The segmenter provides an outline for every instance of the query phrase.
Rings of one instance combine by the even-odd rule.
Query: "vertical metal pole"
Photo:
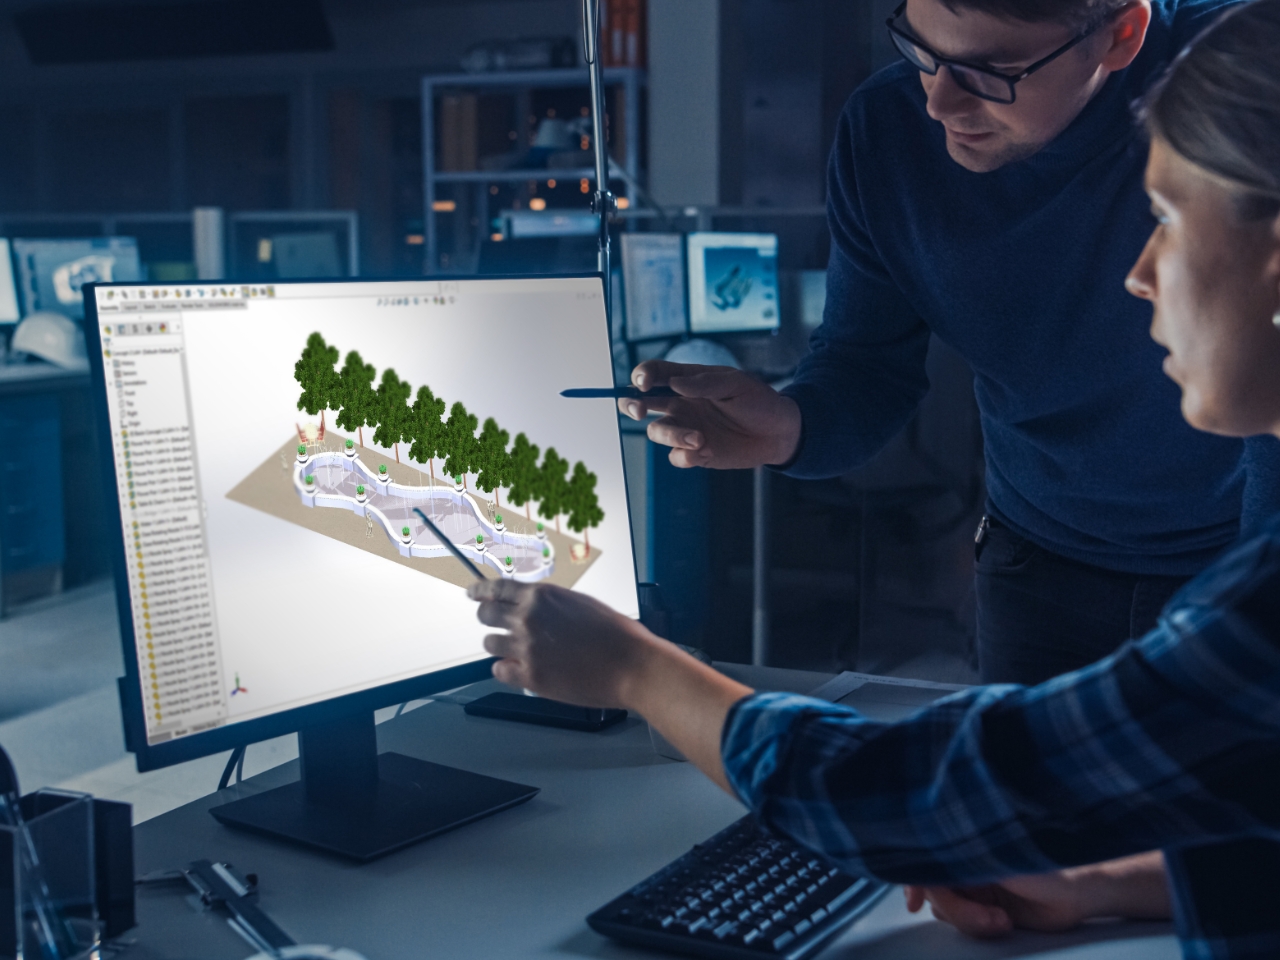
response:
[[[769,470],[761,465],[753,470],[753,599],[752,622],[752,663],[758,666],[768,666],[770,661],[769,636],[769,564],[768,560]]]
[[[438,272],[438,230],[435,211],[436,187],[435,168],[434,86],[430,80],[424,79],[422,85],[423,145],[424,207],[424,273],[429,275]]]
[[[596,177],[596,189],[592,199],[592,209],[599,217],[598,254],[598,268],[603,277],[605,307],[611,330],[612,319],[611,244],[609,230],[609,218],[616,210],[616,199],[609,189],[609,164],[605,118],[603,73],[599,51],[599,0],[583,0],[584,55],[590,70],[591,102],[594,154]]]

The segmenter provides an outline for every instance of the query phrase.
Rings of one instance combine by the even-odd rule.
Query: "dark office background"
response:
[[[353,210],[359,214],[362,275],[414,277],[424,272],[423,136],[420,85],[424,74],[456,72],[469,49],[492,40],[579,37],[579,0],[185,0],[67,3],[0,0],[0,215],[186,211],[201,205],[233,211]],[[778,665],[907,672],[939,679],[964,679],[972,634],[972,532],[981,514],[981,451],[969,375],[960,361],[937,344],[929,362],[935,389],[908,430],[876,461],[848,477],[813,483],[773,477],[769,498],[773,659]],[[820,218],[770,224],[769,210],[822,205],[826,159],[841,107],[858,83],[891,58],[882,25],[893,0],[649,0],[712,8],[716,47],[685,52],[711,65],[682,95],[715,123],[664,121],[663,136],[694,144],[713,139],[718,162],[710,203],[761,211],[718,227],[780,232],[784,270],[824,268],[828,241]],[[751,474],[679,474],[653,461],[652,571],[669,593],[676,636],[723,659],[751,658]],[[480,154],[504,151],[511,105],[483,97],[476,108]],[[106,575],[106,562],[89,536],[69,545],[64,586]],[[67,468],[92,476],[91,438],[78,412],[63,429]],[[69,492],[68,516],[82,516],[99,494]],[[793,316],[777,344],[804,343]],[[775,344],[741,343],[753,356],[782,348]],[[687,204],[687,196],[665,196],[653,182],[658,203]],[[553,206],[582,200],[557,194]],[[646,130],[643,153],[656,151]]]

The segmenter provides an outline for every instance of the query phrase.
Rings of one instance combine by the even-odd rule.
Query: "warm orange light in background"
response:
[[[557,186],[557,182],[554,178],[547,181],[547,187],[550,189],[555,189]]]
[[[495,242],[502,242],[505,238],[502,233],[493,233],[491,236],[491,240]]]
[[[531,210],[540,212],[545,210],[547,206],[546,200],[542,198],[536,197],[529,200],[529,206]]]
[[[624,197],[617,199],[617,205],[618,209],[623,210],[629,209],[630,205],[631,205],[629,199]]]
[[[589,179],[584,178],[580,180],[580,192],[587,195],[590,191]]]
[[[439,200],[433,202],[433,211],[438,212],[450,213],[456,211],[457,207],[457,202],[450,200]]]
[[[414,246],[425,245],[425,236],[421,234],[411,234],[406,236],[405,242],[408,245]]]

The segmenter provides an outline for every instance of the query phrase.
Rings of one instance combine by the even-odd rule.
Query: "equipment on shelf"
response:
[[[18,300],[17,288],[14,277],[9,240],[0,237],[0,323],[13,323],[18,321],[21,316]]]
[[[780,327],[778,271],[778,237],[770,234],[730,233],[692,233],[687,238],[690,331],[695,335],[702,334],[773,331]]]
[[[136,241],[130,237],[94,237],[81,239],[14,239],[13,245],[25,315],[43,311],[54,311],[77,321],[84,317],[83,286],[97,282],[125,282],[142,280],[141,265]]]
[[[15,329],[9,348],[14,360],[24,354],[36,357],[67,369],[78,370],[88,370],[84,333],[80,326],[62,314],[49,311],[41,311],[28,315]]]
[[[589,925],[600,934],[625,942],[696,956],[734,960],[772,956],[798,960],[812,955],[830,938],[867,912],[889,890],[886,884],[849,875],[793,843],[773,836],[748,815],[712,837],[586,918]]]

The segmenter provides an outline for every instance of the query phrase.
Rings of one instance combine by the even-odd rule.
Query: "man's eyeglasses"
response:
[[[1106,22],[1105,18],[1084,30],[1070,41],[1015,75],[1006,74],[978,65],[945,57],[935,52],[896,25],[907,7],[904,0],[886,22],[894,46],[905,60],[927,75],[934,76],[944,66],[949,70],[957,85],[967,92],[982,99],[1003,104],[1013,104],[1016,99],[1016,84],[1024,80],[1073,48],[1090,36]]]

